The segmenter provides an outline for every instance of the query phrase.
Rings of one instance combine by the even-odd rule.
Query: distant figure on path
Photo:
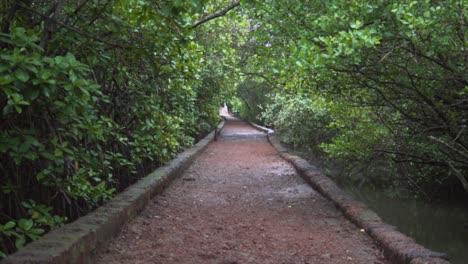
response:
[[[230,116],[229,113],[228,108],[226,102],[224,102],[224,106],[220,108],[219,113],[222,116]]]

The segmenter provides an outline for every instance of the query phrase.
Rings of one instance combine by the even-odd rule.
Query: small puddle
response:
[[[268,170],[268,173],[273,174],[279,176],[287,175],[290,176],[294,175],[294,171],[291,167],[283,165],[284,164],[279,164],[275,166],[271,166],[274,168]]]
[[[296,185],[294,186],[288,187],[277,192],[281,195],[286,198],[291,199],[302,199],[309,198],[316,194],[316,193],[309,185],[305,184],[299,184],[301,185]]]

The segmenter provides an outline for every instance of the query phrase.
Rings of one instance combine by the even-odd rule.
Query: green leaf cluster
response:
[[[189,28],[196,20],[217,9],[220,3],[199,0],[183,1],[119,0],[113,1],[102,0],[78,2],[33,1],[27,6],[16,1],[5,1],[0,8],[0,157],[0,247],[1,257],[66,221],[75,219],[110,199],[115,194],[164,163],[205,135],[219,122],[218,111],[222,99],[233,92],[234,80],[225,82],[226,76],[234,76],[236,71],[233,65],[237,60],[233,47],[232,33],[221,28],[231,20],[225,20],[217,26],[200,28],[196,31]],[[210,34],[215,33],[223,37],[219,40]]]
[[[259,73],[258,79],[268,82],[275,95],[263,115],[269,123],[275,126],[284,136],[285,140],[298,145],[304,144],[318,146],[331,157],[342,159],[346,162],[357,161],[363,164],[375,160],[383,160],[398,170],[401,175],[393,175],[395,183],[402,180],[416,193],[423,192],[426,197],[440,197],[447,198],[444,190],[451,189],[455,197],[464,196],[468,190],[468,162],[467,157],[468,131],[466,127],[468,116],[466,89],[468,82],[466,73],[467,29],[466,25],[467,9],[463,1],[351,1],[336,0],[326,1],[254,1],[249,4],[254,8],[246,11],[252,25],[249,47],[255,54],[247,53],[249,58],[242,71]],[[317,120],[315,112],[310,113],[309,120],[301,120],[300,110],[316,109],[319,104],[326,112],[326,133],[321,119]],[[317,135],[326,135],[318,142],[310,141]]]

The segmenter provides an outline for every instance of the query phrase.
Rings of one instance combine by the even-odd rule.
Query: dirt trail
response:
[[[369,237],[348,221],[342,215],[331,203],[307,185],[296,173],[293,167],[279,157],[278,153],[267,141],[265,135],[240,121],[231,118],[227,123],[222,136],[219,141],[211,143],[182,176],[177,180],[162,194],[154,198],[140,216],[124,227],[121,232],[96,259],[96,263],[204,263],[228,264],[240,263],[368,263],[379,264],[388,263]]]

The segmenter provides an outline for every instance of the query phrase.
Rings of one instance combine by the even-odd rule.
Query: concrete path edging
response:
[[[250,121],[247,121],[250,125],[256,129],[264,132],[268,134],[269,136],[269,134],[273,134],[274,132],[274,130],[261,126]]]
[[[403,264],[446,264],[450,263],[446,254],[432,251],[418,244],[411,238],[396,230],[396,227],[386,224],[376,213],[371,210],[364,204],[355,200],[348,194],[337,186],[332,180],[322,174],[319,169],[300,157],[289,153],[288,149],[279,140],[271,129],[260,126],[252,122],[248,122],[256,129],[266,132],[270,142],[284,159],[293,165],[305,181],[324,196],[333,202],[338,209],[342,211],[347,218],[370,235],[380,246],[384,250],[384,255],[394,263]]]
[[[226,122],[226,117],[221,115],[222,120],[219,125],[218,125],[214,131],[214,141],[217,141],[220,136],[221,135],[224,128],[224,126]]]
[[[121,227],[137,215],[146,206],[153,196],[161,192],[191,164],[196,156],[204,150],[207,146],[224,127],[225,121],[221,121],[216,129],[192,147],[179,154],[172,161],[156,170],[129,187],[105,204],[99,207],[94,211],[60,228],[53,230],[38,240],[32,242],[0,262],[2,264],[33,264],[46,263],[50,264],[77,263],[90,263],[95,253],[113,237],[117,234]]]
[[[293,165],[296,169],[301,177],[310,185],[328,199],[332,201],[335,205],[346,217],[374,239],[380,246],[384,254],[390,261],[400,264],[449,264],[448,257],[445,253],[439,253],[428,249],[418,244],[411,238],[396,230],[396,227],[386,224],[376,213],[371,210],[364,204],[355,200],[348,194],[337,186],[332,180],[322,174],[319,169],[300,157],[289,153],[288,149],[282,144],[271,129],[252,124],[256,128],[268,133],[268,139],[275,149],[279,152],[280,156]]]

